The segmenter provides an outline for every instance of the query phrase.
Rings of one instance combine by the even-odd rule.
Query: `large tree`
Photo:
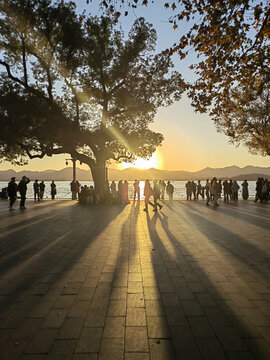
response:
[[[181,32],[178,42],[172,45],[168,44],[170,54],[178,53],[181,60],[194,51],[198,59],[190,65],[191,70],[195,71],[198,79],[189,87],[189,96],[197,112],[209,112],[213,120],[218,124],[217,114],[221,115],[219,119],[224,125],[223,119],[231,110],[230,117],[238,116],[238,111],[234,112],[235,106],[230,106],[230,99],[241,109],[244,102],[246,107],[270,87],[270,5],[269,1],[242,0],[162,0],[164,7],[171,10],[169,19],[175,31]],[[160,0],[107,0],[100,2],[106,7],[111,6],[115,13],[128,15],[129,9],[152,3],[160,3]],[[183,35],[183,29],[188,29]]]
[[[242,144],[248,148],[251,153],[256,154],[260,154],[264,156],[270,156],[270,92],[266,90],[259,95],[254,96],[254,100],[247,104],[244,102],[240,103],[243,98],[243,94],[240,92],[238,93],[239,101],[235,101],[234,99],[228,99],[227,108],[226,106],[227,111],[222,111],[222,113],[216,115],[214,118],[218,131],[225,133],[229,138],[231,143],[238,145]]]
[[[169,105],[180,98],[185,86],[180,74],[172,70],[172,63],[167,52],[155,54],[156,31],[142,17],[135,21],[126,39],[120,28],[116,16],[88,17],[76,13],[75,4],[70,2],[45,0],[5,0],[0,2],[0,64],[3,70],[0,82],[0,154],[3,160],[24,161],[26,156],[31,158],[49,156],[66,153],[90,167],[96,188],[102,188],[105,176],[105,164],[112,159],[116,161],[131,160],[136,156],[148,157],[155,151],[156,147],[162,143],[163,136],[150,130],[149,125],[153,120],[158,108]]]

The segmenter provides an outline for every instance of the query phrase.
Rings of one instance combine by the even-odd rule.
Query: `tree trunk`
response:
[[[97,193],[103,193],[105,181],[105,161],[99,161],[99,163],[95,166],[90,168],[91,170],[92,175],[94,183],[94,186]]]

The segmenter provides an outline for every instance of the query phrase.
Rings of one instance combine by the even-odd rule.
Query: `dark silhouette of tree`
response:
[[[240,102],[243,98],[243,94],[239,93],[239,101],[229,100],[226,108],[227,110],[219,114],[214,118],[218,131],[225,133],[230,139],[231,143],[239,145],[242,144],[248,148],[251,153],[256,154],[260,154],[264,156],[270,156],[270,92],[266,90],[260,95],[254,96],[254,100],[247,105],[244,101],[241,105]]]
[[[167,106],[180,99],[185,86],[180,74],[171,70],[172,64],[168,52],[154,54],[156,38],[156,32],[143,18],[137,19],[131,28],[127,40],[121,30],[116,16],[88,17],[76,13],[75,3],[55,2],[50,0],[0,1],[0,64],[3,70],[0,82],[0,118],[1,122],[0,141],[1,159],[18,162],[25,161],[25,156],[32,158],[41,158],[57,154],[68,153],[74,158],[89,166],[97,189],[103,188],[106,163],[112,159],[116,161],[131,160],[136,156],[149,157],[162,142],[163,136],[150,130],[149,125],[153,120],[157,109],[162,106]]]
[[[237,0],[176,0],[163,0],[164,7],[173,11],[175,15],[168,18],[172,25],[173,29],[183,29],[181,25],[186,21],[188,28],[186,33],[179,37],[179,41],[167,50],[170,54],[178,53],[182,60],[191,52],[195,52],[199,60],[191,65],[190,69],[195,71],[197,79],[189,88],[188,94],[196,110],[202,113],[209,112],[214,121],[217,122],[217,114],[229,113],[232,104],[228,99],[232,100],[241,110],[243,103],[248,107],[250,103],[256,101],[256,96],[260,97],[264,90],[269,89],[270,77],[270,5],[269,1]],[[160,3],[160,0],[108,0],[99,2],[117,13],[127,15],[131,9],[139,6]],[[251,150],[252,144],[248,141],[250,134],[247,132],[247,141]],[[230,116],[234,116],[234,111]]]

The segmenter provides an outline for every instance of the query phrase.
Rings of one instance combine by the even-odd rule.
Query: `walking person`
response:
[[[209,179],[206,180],[205,189],[205,193],[207,200],[209,198],[210,201],[210,186]]]
[[[232,191],[232,195],[233,201],[237,202],[238,200],[238,192],[240,188],[240,187],[237,182],[238,181],[233,181],[232,188],[231,187]]]
[[[116,185],[115,181],[112,181],[111,186],[110,184],[110,188],[113,198],[116,198],[117,194],[116,187]]]
[[[212,193],[214,204],[214,206],[219,206],[219,203],[218,205],[217,201],[219,197],[219,192],[220,186],[216,178],[217,177],[214,177],[212,183],[211,190],[212,188]]]
[[[233,183],[231,179],[230,178],[229,185],[229,194],[230,200],[233,200],[232,187]]]
[[[198,200],[200,194],[201,197],[202,195],[202,187],[201,182],[202,181],[198,180],[197,189],[196,197]]]
[[[164,180],[163,180],[161,181],[160,182],[161,196],[161,200],[164,200],[165,191],[166,189],[166,185]]]
[[[228,203],[229,201],[229,186],[230,186],[227,180],[226,179],[223,183],[223,187],[224,199],[224,203]]]
[[[42,200],[44,196],[45,186],[44,181],[41,181],[40,185],[39,183],[40,195],[40,199]]]
[[[222,190],[222,180],[219,180],[218,183],[218,197],[221,198]]]
[[[75,198],[76,200],[80,191],[81,183],[80,185],[79,181],[76,181],[74,186],[75,190]]]
[[[258,178],[257,182],[256,183],[256,190],[255,201],[254,199],[255,203],[259,200],[262,202],[262,190],[263,182],[263,178]]]
[[[8,184],[8,195],[10,200],[9,209],[10,211],[15,209],[12,208],[12,207],[16,200],[17,196],[17,189],[16,178],[14,177],[12,177],[10,182]]]
[[[209,188],[209,191],[207,193],[207,198],[206,205],[209,206],[211,205],[209,203],[210,201],[213,197],[213,180],[214,182],[213,178],[210,182],[210,184],[208,180],[207,179],[207,184]]]
[[[140,200],[140,190],[139,181],[137,180],[136,179],[133,185],[134,191],[134,203],[136,199],[136,195],[137,197],[137,199]]]
[[[18,186],[18,190],[20,194],[21,198],[20,204],[20,208],[21,210],[25,210],[26,209],[25,204],[27,188],[27,185],[30,181],[30,179],[25,176],[23,176],[21,181],[19,182]]]
[[[160,187],[158,182],[155,178],[154,183],[153,192],[154,200],[154,204],[155,208],[152,210],[156,212],[158,210],[158,206],[160,210],[162,209],[162,205],[158,203],[157,199],[158,201],[160,198]]]
[[[243,180],[245,181],[241,184],[242,188],[242,196],[244,200],[247,200],[249,196],[248,184],[247,180]]]
[[[129,204],[130,202],[128,196],[128,184],[127,180],[125,180],[122,186],[122,195],[123,203],[125,204]]]
[[[189,181],[185,184],[186,190],[187,200],[191,200],[191,193],[192,195],[191,186],[191,182]]]
[[[194,181],[192,181],[190,187],[191,185],[191,191],[193,195],[193,200],[196,200],[196,192],[197,186]]]
[[[36,202],[37,200],[40,201],[40,187],[38,183],[38,180],[36,179],[33,184],[34,196],[34,201]]]
[[[171,203],[172,205],[173,199],[174,187],[170,182],[169,180],[167,183],[166,190],[166,192],[169,198],[169,203]]]
[[[146,212],[148,212],[148,204],[150,204],[153,208],[154,210],[155,206],[150,200],[150,198],[153,194],[153,189],[151,187],[150,183],[148,179],[146,179],[145,182],[144,190],[145,202],[145,208],[143,210]]]
[[[51,197],[53,201],[55,198],[55,196],[57,193],[56,185],[53,180],[51,184],[50,183],[51,191]]]

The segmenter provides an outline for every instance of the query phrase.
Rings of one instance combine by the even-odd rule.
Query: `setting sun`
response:
[[[140,169],[144,169],[157,168],[159,164],[159,159],[157,155],[155,154],[154,154],[148,159],[138,158],[132,163],[128,163],[124,162],[122,163],[123,169],[125,169],[131,167],[135,167]]]

